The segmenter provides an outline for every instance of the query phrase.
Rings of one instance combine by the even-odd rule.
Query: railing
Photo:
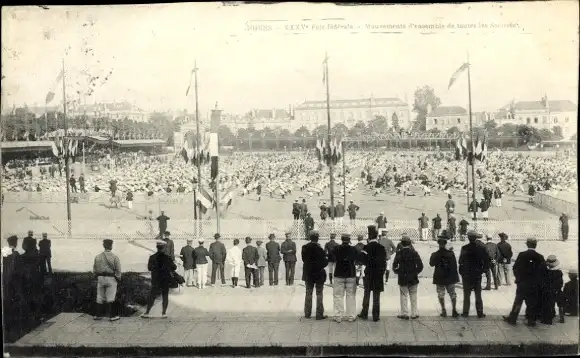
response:
[[[25,236],[28,230],[33,230],[36,236],[45,231],[50,238],[115,239],[152,239],[159,233],[157,220],[90,220],[76,219],[71,221],[69,226],[68,221],[33,219],[35,220],[13,220],[2,223],[2,233],[5,238],[9,235]],[[225,239],[242,239],[248,236],[255,239],[266,238],[271,232],[280,238],[287,229],[295,239],[305,239],[305,228],[302,221],[284,220],[220,219],[220,234]],[[555,241],[561,239],[561,232],[559,224],[556,220],[546,221],[472,221],[470,227],[496,238],[501,231],[507,233],[511,240],[524,240],[529,237],[534,237],[540,240]],[[181,239],[201,237],[210,238],[217,231],[215,219],[196,222],[192,220],[170,220],[167,227],[173,238]],[[374,223],[373,219],[357,219],[351,222],[348,218],[344,218],[342,224],[338,221],[318,221],[315,226],[322,238],[327,238],[332,232],[366,236],[367,226]],[[392,221],[387,224],[388,236],[396,239],[405,233],[415,240],[421,238],[417,220],[408,221]],[[569,240],[578,240],[578,220],[570,220]]]
[[[578,210],[577,193],[563,192],[558,193],[558,197],[548,191],[549,192],[537,192],[535,195],[534,200],[536,204],[547,210],[552,211],[558,214],[565,213],[570,217],[577,218]]]

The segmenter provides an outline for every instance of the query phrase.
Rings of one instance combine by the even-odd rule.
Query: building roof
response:
[[[577,105],[569,100],[549,100],[549,108],[550,112],[566,112],[573,111],[577,110]],[[525,111],[544,110],[546,109],[545,102],[540,100],[541,101],[519,101],[514,104],[516,111]]]
[[[369,108],[375,106],[385,107],[386,106],[407,106],[407,104],[398,98],[394,97],[390,98],[371,98],[355,99],[333,100],[330,101],[330,108]],[[321,101],[307,101],[295,107],[295,110],[304,110],[313,109],[326,108],[326,100]]]
[[[114,143],[119,145],[123,147],[136,146],[144,146],[159,145],[163,145],[167,142],[166,141],[159,139],[135,139],[131,140],[114,140]]]
[[[428,114],[427,113],[427,117],[437,117],[446,116],[461,115],[465,115],[467,114],[467,110],[462,107],[458,106],[440,106],[433,110]]]

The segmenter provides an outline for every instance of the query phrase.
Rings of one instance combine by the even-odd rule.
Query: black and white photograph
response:
[[[202,2],[145,4],[2,6],[0,152],[3,357],[426,356],[542,356],[579,355],[578,284],[578,161],[579,1],[517,2],[403,4]]]

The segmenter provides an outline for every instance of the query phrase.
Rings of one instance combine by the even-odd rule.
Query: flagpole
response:
[[[201,172],[200,153],[199,149],[200,143],[199,115],[198,100],[198,92],[197,65],[196,60],[194,65],[195,84],[195,105],[196,111],[195,115],[196,119],[196,147],[197,175],[197,191],[201,193]],[[201,227],[198,222],[202,217],[201,208],[196,199],[195,194],[194,198],[195,202],[194,211],[194,218],[196,222],[196,236],[197,234],[198,227]]]
[[[466,180],[465,184],[466,188],[466,192],[467,208],[469,214],[470,203],[469,198],[469,160],[467,159],[465,160],[466,168]],[[463,145],[464,134],[462,132],[461,135],[461,145]],[[467,150],[467,148],[464,149]]]
[[[343,206],[346,207],[346,167],[345,152],[345,148],[344,143],[345,145],[344,141],[341,146],[342,147],[343,171]]]
[[[71,232],[71,218],[70,195],[69,179],[70,177],[69,156],[68,143],[67,143],[70,139],[67,132],[68,131],[67,114],[67,103],[65,79],[65,70],[64,57],[62,60],[63,84],[63,104],[64,126],[64,138],[67,139],[64,146],[65,150],[64,149],[65,163],[66,193],[67,205],[68,235],[70,238]]]
[[[474,201],[476,197],[475,193],[476,189],[475,176],[475,168],[474,170],[475,162],[474,137],[473,133],[472,114],[471,88],[470,71],[470,66],[471,68],[469,57],[469,51],[467,54],[467,59],[468,67],[467,65],[468,85],[468,94],[469,100],[468,104],[469,112],[469,124],[472,147],[473,152],[472,155],[471,171],[472,177],[472,198]],[[475,208],[473,211],[473,220],[477,222],[477,211]]]
[[[330,204],[333,209],[331,211],[331,218],[333,221],[335,217],[334,196],[334,187],[333,166],[331,148],[331,122],[330,109],[329,86],[328,56],[325,53],[325,71],[326,93],[326,98],[327,120],[327,152],[329,156],[329,165],[330,187]]]

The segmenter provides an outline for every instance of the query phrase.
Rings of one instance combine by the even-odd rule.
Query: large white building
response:
[[[426,116],[426,130],[438,129],[439,131],[444,132],[454,127],[461,131],[469,131],[469,116],[468,112],[465,108],[458,106],[441,106],[429,111],[429,112]],[[476,112],[472,114],[472,124],[476,127],[482,126],[486,121],[494,119],[494,113],[484,112]]]
[[[280,130],[284,129],[291,130],[291,114],[288,110],[276,108],[271,109],[253,109],[244,115],[222,114],[221,123],[222,125],[226,125],[234,134],[241,129],[253,128],[256,130],[262,130],[266,128],[269,128],[273,130]]]
[[[341,123],[350,128],[354,127],[357,122],[361,121],[365,124],[377,116],[384,116],[387,120],[389,126],[393,124],[393,119],[397,120],[400,127],[407,128],[410,124],[410,112],[407,104],[398,98],[368,98],[364,99],[330,100],[330,113],[332,126]],[[294,107],[294,119],[292,122],[292,131],[304,126],[310,131],[321,125],[327,125],[327,114],[326,101],[307,101],[302,104]]]
[[[516,125],[529,125],[541,129],[548,129],[553,130],[554,127],[561,127],[563,138],[569,138],[577,133],[578,119],[578,106],[569,100],[547,100],[543,99],[539,101],[520,101],[508,104],[500,109],[495,116],[495,120],[498,126],[508,123]]]

